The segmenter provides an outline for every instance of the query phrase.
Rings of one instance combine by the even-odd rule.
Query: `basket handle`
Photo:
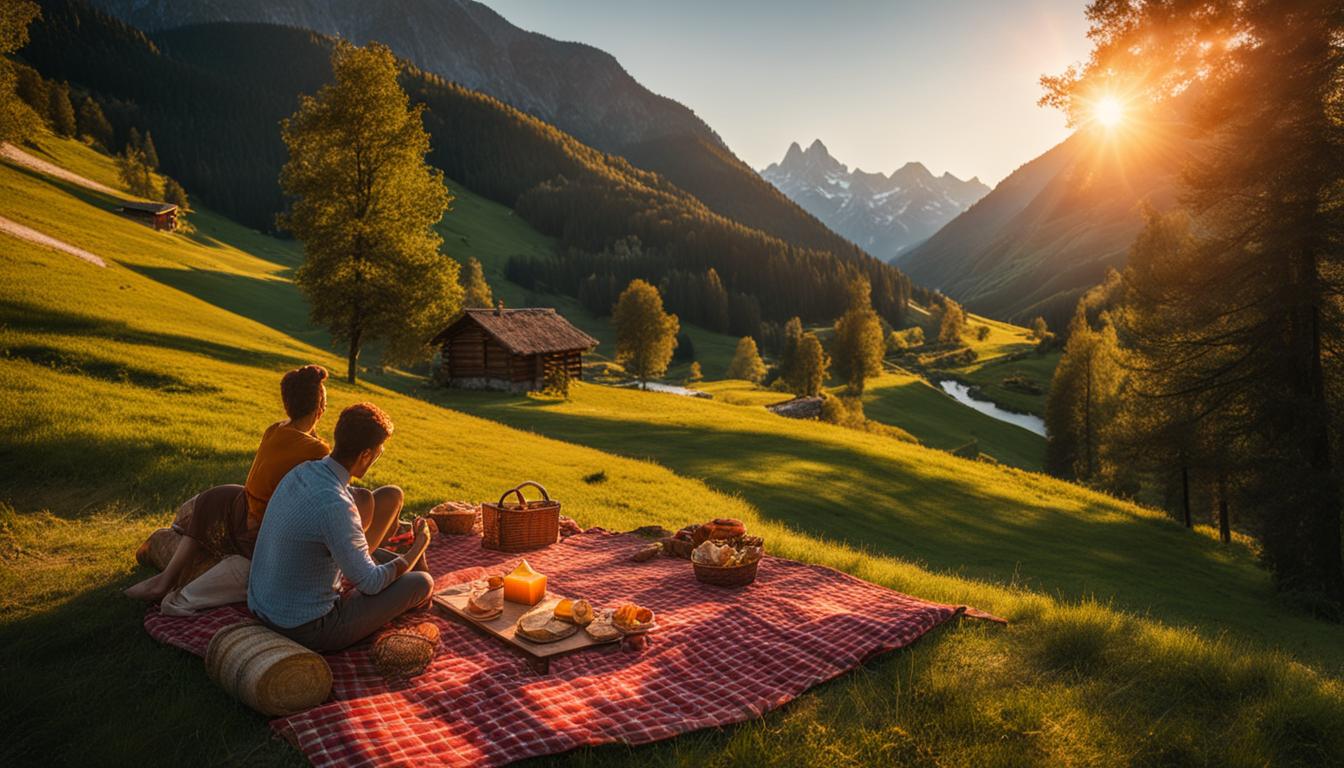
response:
[[[528,480],[515,487],[504,492],[501,496],[497,505],[502,511],[504,508],[504,501],[511,493],[517,498],[519,507],[525,508],[526,503],[520,489],[530,485],[538,489],[541,493],[545,501],[550,501],[548,493],[544,487],[537,482]]]

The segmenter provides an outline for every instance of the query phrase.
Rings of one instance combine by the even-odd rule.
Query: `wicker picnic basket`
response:
[[[715,586],[728,587],[738,587],[747,585],[755,581],[760,560],[745,565],[730,567],[713,566],[692,562],[696,578],[701,582]]]
[[[559,537],[559,522],[560,502],[551,499],[545,488],[534,481],[526,481],[502,494],[498,503],[482,503],[482,547],[503,552],[519,552],[539,549],[555,543]],[[542,500],[526,501],[521,490],[527,486],[533,486],[542,493]],[[517,501],[509,504],[505,501],[512,493]]]
[[[228,693],[258,712],[272,717],[294,714],[317,706],[329,697],[332,686],[332,673],[325,659],[320,655],[252,620],[228,625],[215,633],[208,646],[205,661],[208,676]]]
[[[431,509],[428,515],[435,523],[439,532],[448,535],[468,535],[474,533],[477,522],[480,516],[480,510],[478,505],[451,501],[445,501]]]

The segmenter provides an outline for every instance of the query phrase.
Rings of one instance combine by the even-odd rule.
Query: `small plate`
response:
[[[503,607],[493,612],[485,614],[478,614],[470,608],[463,609],[463,613],[474,621],[481,622],[488,622],[501,616],[503,612]]]

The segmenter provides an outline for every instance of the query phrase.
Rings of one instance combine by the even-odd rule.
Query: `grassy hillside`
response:
[[[943,628],[905,652],[877,660],[756,722],[634,749],[614,745],[538,762],[571,765],[937,764],[942,765],[1326,765],[1344,762],[1343,629],[1277,607],[1265,576],[1242,548],[1226,549],[1137,508],[1034,474],[989,466],[872,435],[780,418],[740,405],[581,385],[571,402],[426,390],[414,379],[390,373],[352,386],[332,381],[332,408],[372,398],[394,416],[398,432],[369,481],[399,483],[415,512],[445,498],[484,498],[524,476],[543,480],[581,523],[623,529],[648,522],[674,526],[712,516],[741,516],[777,554],[822,563],[929,599],[970,603],[1011,619],[1008,628],[968,622]],[[303,324],[302,301],[284,277],[294,249],[202,212],[197,237],[157,233],[109,212],[110,199],[0,164],[0,195],[13,203],[5,215],[109,259],[106,269],[1,235],[0,340],[0,459],[0,670],[6,691],[0,711],[7,728],[0,763],[13,764],[298,764],[298,755],[270,736],[265,723],[206,681],[199,659],[152,642],[139,626],[143,610],[116,594],[139,576],[132,549],[186,494],[245,474],[259,430],[280,413],[275,385],[282,370],[303,362],[341,364]],[[43,145],[106,184],[115,181],[106,162],[71,144]]]

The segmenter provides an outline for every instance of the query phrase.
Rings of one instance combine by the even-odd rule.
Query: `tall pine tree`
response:
[[[1341,202],[1344,132],[1339,83],[1344,80],[1344,11],[1338,0],[1132,1],[1095,0],[1087,9],[1095,48],[1086,64],[1045,80],[1047,103],[1063,107],[1076,123],[1088,118],[1090,105],[1104,97],[1128,99],[1135,122],[1188,120],[1204,149],[1187,170],[1185,204],[1199,226],[1192,274],[1171,279],[1172,302],[1179,303],[1180,331],[1149,342],[1151,363],[1162,367],[1164,395],[1199,397],[1218,427],[1216,443],[1243,445],[1256,460],[1241,477],[1241,489],[1257,512],[1262,551],[1282,587],[1339,604],[1344,598],[1344,561],[1341,557],[1341,496],[1336,448],[1340,409],[1336,346],[1344,331],[1338,307],[1344,252],[1344,206]]]

